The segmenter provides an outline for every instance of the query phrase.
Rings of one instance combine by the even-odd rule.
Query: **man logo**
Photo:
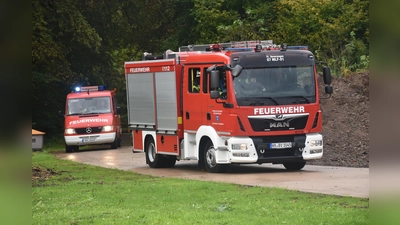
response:
[[[278,114],[276,115],[275,116],[275,120],[284,120],[285,119],[283,115],[284,114]]]
[[[92,130],[89,126],[87,129],[86,127],[86,133],[88,133],[88,134],[92,132]]]

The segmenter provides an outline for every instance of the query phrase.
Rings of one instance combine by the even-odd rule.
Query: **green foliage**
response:
[[[223,0],[194,0],[194,6],[192,12],[197,22],[196,30],[199,34],[199,37],[197,39],[197,43],[220,43],[228,41],[228,37],[224,36],[222,32],[218,32],[218,29],[222,29],[221,26],[232,23],[238,17],[238,13],[227,8],[227,1]]]
[[[367,70],[369,66],[369,61],[368,50],[364,43],[360,40],[355,39],[355,33],[351,31],[351,39],[350,43],[345,46],[345,48],[342,53],[342,64],[341,68],[342,70],[342,74],[346,76],[352,73]]]
[[[369,32],[368,23],[369,23],[368,14],[369,1],[365,0],[356,0],[352,1],[338,0],[300,0],[296,1],[290,0],[282,0],[276,5],[277,21],[272,29],[276,32],[273,39],[281,43],[285,42],[291,45],[308,45],[312,51],[316,53],[317,59],[331,63],[333,73],[339,76],[341,75],[342,58],[343,52],[347,44],[353,40],[348,36],[352,31],[354,34],[354,38],[361,41],[368,49],[368,36]]]

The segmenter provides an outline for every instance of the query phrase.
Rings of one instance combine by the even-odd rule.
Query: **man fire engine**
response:
[[[117,105],[116,100],[116,90],[107,90],[107,85],[102,85],[100,86],[92,86],[76,87],[74,92],[68,94],[66,98],[66,105],[64,118],[64,135],[66,152],[78,151],[80,146],[86,145],[107,144],[111,144],[111,147],[115,149],[120,146],[121,138],[120,109]]]
[[[304,46],[274,46],[271,41],[244,41],[210,45],[184,46],[177,52],[166,51],[163,57],[146,61],[149,57],[143,57],[143,61],[135,61],[125,62],[125,71],[129,127],[132,131],[133,143],[133,151],[144,151],[147,163],[151,168],[162,167],[173,167],[177,160],[198,160],[199,166],[210,172],[221,172],[229,164],[271,163],[282,164],[289,170],[300,170],[305,166],[306,161],[321,158],[323,153],[322,123],[322,113],[320,108],[315,56]],[[326,94],[332,95],[330,67],[324,67],[323,74]]]

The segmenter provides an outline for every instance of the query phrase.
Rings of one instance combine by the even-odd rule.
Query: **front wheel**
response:
[[[288,163],[283,163],[284,167],[288,170],[293,171],[301,170],[306,164],[306,162],[292,162]]]
[[[73,152],[74,148],[74,146],[71,146],[65,145],[66,153],[70,153]]]
[[[212,145],[211,141],[208,141],[206,145],[205,146],[203,153],[204,153],[204,164],[207,171],[211,173],[216,173],[223,172],[225,165],[223,165],[217,164],[216,159],[216,151],[214,147]]]
[[[116,136],[115,139],[111,144],[111,148],[113,149],[117,149],[118,147],[118,141],[119,143],[118,139],[119,140],[118,136]]]

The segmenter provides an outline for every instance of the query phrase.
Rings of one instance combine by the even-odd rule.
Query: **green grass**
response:
[[[37,179],[32,181],[32,224],[288,224],[292,225],[299,224],[369,224],[369,199],[342,197],[318,194],[304,193],[277,188],[252,187],[232,184],[181,179],[163,178],[137,174],[133,172],[102,168],[59,159],[45,151],[32,153],[32,167],[54,172],[48,179]]]

